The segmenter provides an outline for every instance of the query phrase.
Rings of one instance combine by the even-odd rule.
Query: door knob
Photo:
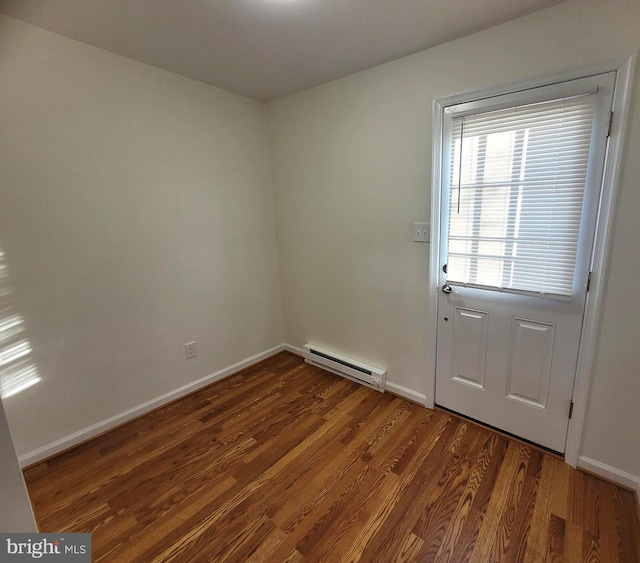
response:
[[[454,291],[452,287],[448,284],[444,284],[441,289],[444,294],[449,294],[454,293]]]

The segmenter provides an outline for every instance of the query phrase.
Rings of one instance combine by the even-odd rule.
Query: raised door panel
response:
[[[551,375],[553,352],[555,337],[555,325],[532,320],[515,317],[512,319],[507,386],[507,397],[528,405],[545,409],[547,405],[549,386]]]
[[[477,388],[484,389],[485,383],[488,323],[489,315],[486,311],[482,311],[459,307],[455,307],[455,313],[453,335],[453,356],[452,360],[453,370],[453,379],[458,382],[467,384]]]

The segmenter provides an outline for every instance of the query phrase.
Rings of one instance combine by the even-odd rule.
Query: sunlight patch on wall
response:
[[[26,330],[24,319],[15,309],[9,284],[9,275],[4,253],[0,248],[0,396],[4,399],[15,395],[41,381],[37,368],[32,359],[32,347],[25,334]]]

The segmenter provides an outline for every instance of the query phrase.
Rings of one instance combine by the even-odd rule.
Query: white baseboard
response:
[[[386,386],[387,390],[392,393],[420,404],[425,406],[426,399],[426,395],[417,392],[398,384],[391,382],[387,381]]]
[[[284,350],[288,351],[299,356],[304,357],[305,352],[304,349],[300,348],[296,346],[285,343],[283,346]]]
[[[216,372],[142,404],[50,443],[20,456],[19,461],[22,468],[49,457],[107,431],[157,408],[235,373],[260,361],[276,354],[286,349],[286,345],[282,344],[250,357]]]
[[[611,466],[585,456],[580,456],[578,460],[578,467],[636,491],[640,498],[640,477],[634,475],[623,471]]]

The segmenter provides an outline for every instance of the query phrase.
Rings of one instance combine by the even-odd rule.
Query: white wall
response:
[[[427,278],[428,246],[411,242],[411,222],[428,219],[430,210],[431,104],[433,98],[587,65],[634,51],[640,47],[640,3],[636,0],[575,0],[491,29],[274,102],[269,105],[286,341],[299,346],[309,341],[388,369],[389,380],[425,394],[427,319]],[[637,218],[640,213],[640,159],[639,89],[635,88],[617,209],[613,252],[582,454],[632,474],[640,476],[640,384],[640,314],[640,254],[637,249]]]
[[[2,510],[0,510],[0,532],[4,533],[11,532],[37,532],[35,521],[22,474],[18,462],[11,435],[1,400],[0,401],[0,498],[2,498]]]
[[[283,342],[266,107],[262,104],[59,36],[6,17],[0,17],[0,239],[8,274],[3,286],[11,290],[12,310],[21,313],[41,382],[4,401],[18,451],[22,455]],[[186,361],[184,342],[198,340],[199,357]]]

